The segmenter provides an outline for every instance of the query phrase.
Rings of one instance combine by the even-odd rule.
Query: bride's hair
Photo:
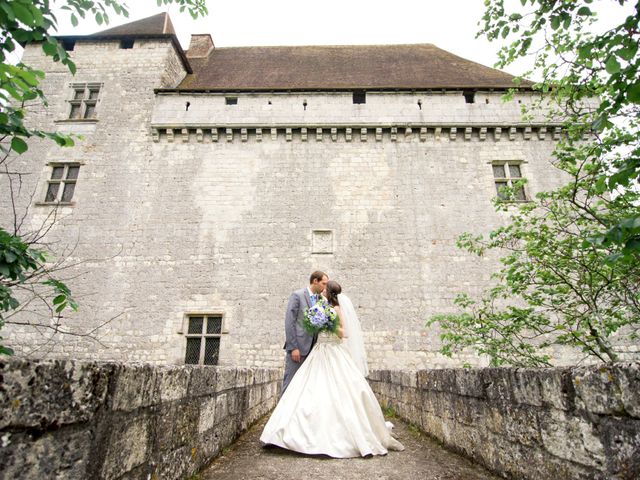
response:
[[[338,296],[342,290],[340,284],[332,280],[328,281],[326,288],[327,298],[330,305],[334,306],[339,305]]]

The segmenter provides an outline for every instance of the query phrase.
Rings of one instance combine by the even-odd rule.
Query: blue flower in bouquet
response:
[[[303,326],[307,332],[313,335],[325,331],[335,333],[337,330],[339,323],[339,318],[336,312],[324,299],[321,299],[314,305],[304,311]]]

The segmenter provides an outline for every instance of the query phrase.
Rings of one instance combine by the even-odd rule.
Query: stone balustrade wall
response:
[[[370,373],[369,381],[382,404],[392,407],[399,415],[448,447],[467,456],[506,478],[539,480],[596,479],[640,479],[640,363],[618,365],[544,369],[457,369],[423,370],[411,372],[380,370]]]
[[[0,362],[0,478],[126,479],[161,480],[185,478],[201,469],[251,425],[276,405],[282,373],[278,369],[181,366],[156,366],[145,364],[96,363],[67,361],[34,361],[3,358]]]

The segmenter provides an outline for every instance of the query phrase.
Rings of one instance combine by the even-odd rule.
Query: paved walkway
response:
[[[323,456],[306,456],[275,447],[262,447],[259,441],[259,437],[266,422],[267,416],[243,435],[205,470],[200,475],[200,480],[274,480],[278,479],[295,480],[319,479],[340,480],[499,480],[495,476],[464,458],[448,451],[422,434],[397,419],[391,419],[395,425],[394,431],[406,449],[401,452],[391,452],[386,456],[349,459],[334,459]]]

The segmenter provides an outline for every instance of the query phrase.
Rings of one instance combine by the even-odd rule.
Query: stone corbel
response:
[[[479,131],[479,139],[480,141],[484,141],[486,140],[487,128],[485,127],[481,127]]]
[[[361,142],[367,142],[367,128],[361,128],[360,135]]]
[[[258,142],[262,142],[262,129],[260,128],[256,128],[256,141]]]
[[[233,129],[229,128],[226,128],[226,141],[228,142],[232,142],[233,140]]]
[[[275,141],[276,139],[277,141],[277,129],[275,128],[271,128],[270,130],[271,136],[271,140]]]
[[[287,142],[291,142],[292,140],[292,128],[286,128],[285,132],[286,136],[286,140]]]
[[[539,140],[545,140],[546,136],[547,128],[545,127],[540,127],[538,131],[538,136]]]
[[[397,127],[391,127],[391,141],[397,141]]]
[[[160,134],[159,130],[154,128],[153,130],[152,128],[152,138],[154,143],[158,143],[160,139]]]
[[[301,128],[301,139],[303,142],[307,142],[308,138],[308,135],[307,128],[303,128],[305,127]]]
[[[382,128],[376,128],[375,135],[376,142],[377,141],[382,141],[383,132]]]
[[[501,141],[502,133],[502,128],[500,127],[495,127],[494,132],[494,140],[497,142]]]
[[[248,133],[246,128],[242,128],[241,131],[241,141],[243,142],[247,142],[248,138]]]
[[[169,129],[166,129],[167,140],[169,143],[173,143],[174,141],[174,130],[171,128],[167,128]]]
[[[352,128],[346,128],[345,131],[345,137],[347,142],[351,142],[352,140]]]
[[[525,127],[523,135],[524,140],[530,140],[531,138],[531,136],[532,130],[530,126],[526,126],[528,127]]]
[[[471,140],[472,128],[470,127],[466,127],[465,130],[464,135],[464,139],[467,141]]]
[[[561,136],[561,127],[555,127],[553,133],[553,140],[559,140]]]
[[[181,139],[183,143],[187,143],[189,140],[189,130],[185,128],[181,129]]]
[[[331,128],[330,132],[332,141],[335,142],[337,141],[337,128]]]
[[[455,141],[457,137],[457,127],[450,127],[449,138],[451,141]]]
[[[405,130],[405,139],[409,141],[411,140],[412,134],[412,128],[410,127],[406,127]]]
[[[419,137],[420,141],[423,142],[427,140],[427,129],[426,127],[422,127],[420,128]]]
[[[321,142],[323,141],[323,132],[322,128],[316,128],[316,141]]]
[[[212,128],[211,131],[212,142],[218,142],[218,129],[216,128]]]
[[[510,127],[509,130],[509,140],[511,141],[515,140],[516,132],[516,127]]]
[[[441,139],[442,129],[441,127],[436,127],[434,132],[435,138],[438,142]]]
[[[196,129],[196,138],[198,143],[202,143],[204,138],[203,131],[202,129]]]

